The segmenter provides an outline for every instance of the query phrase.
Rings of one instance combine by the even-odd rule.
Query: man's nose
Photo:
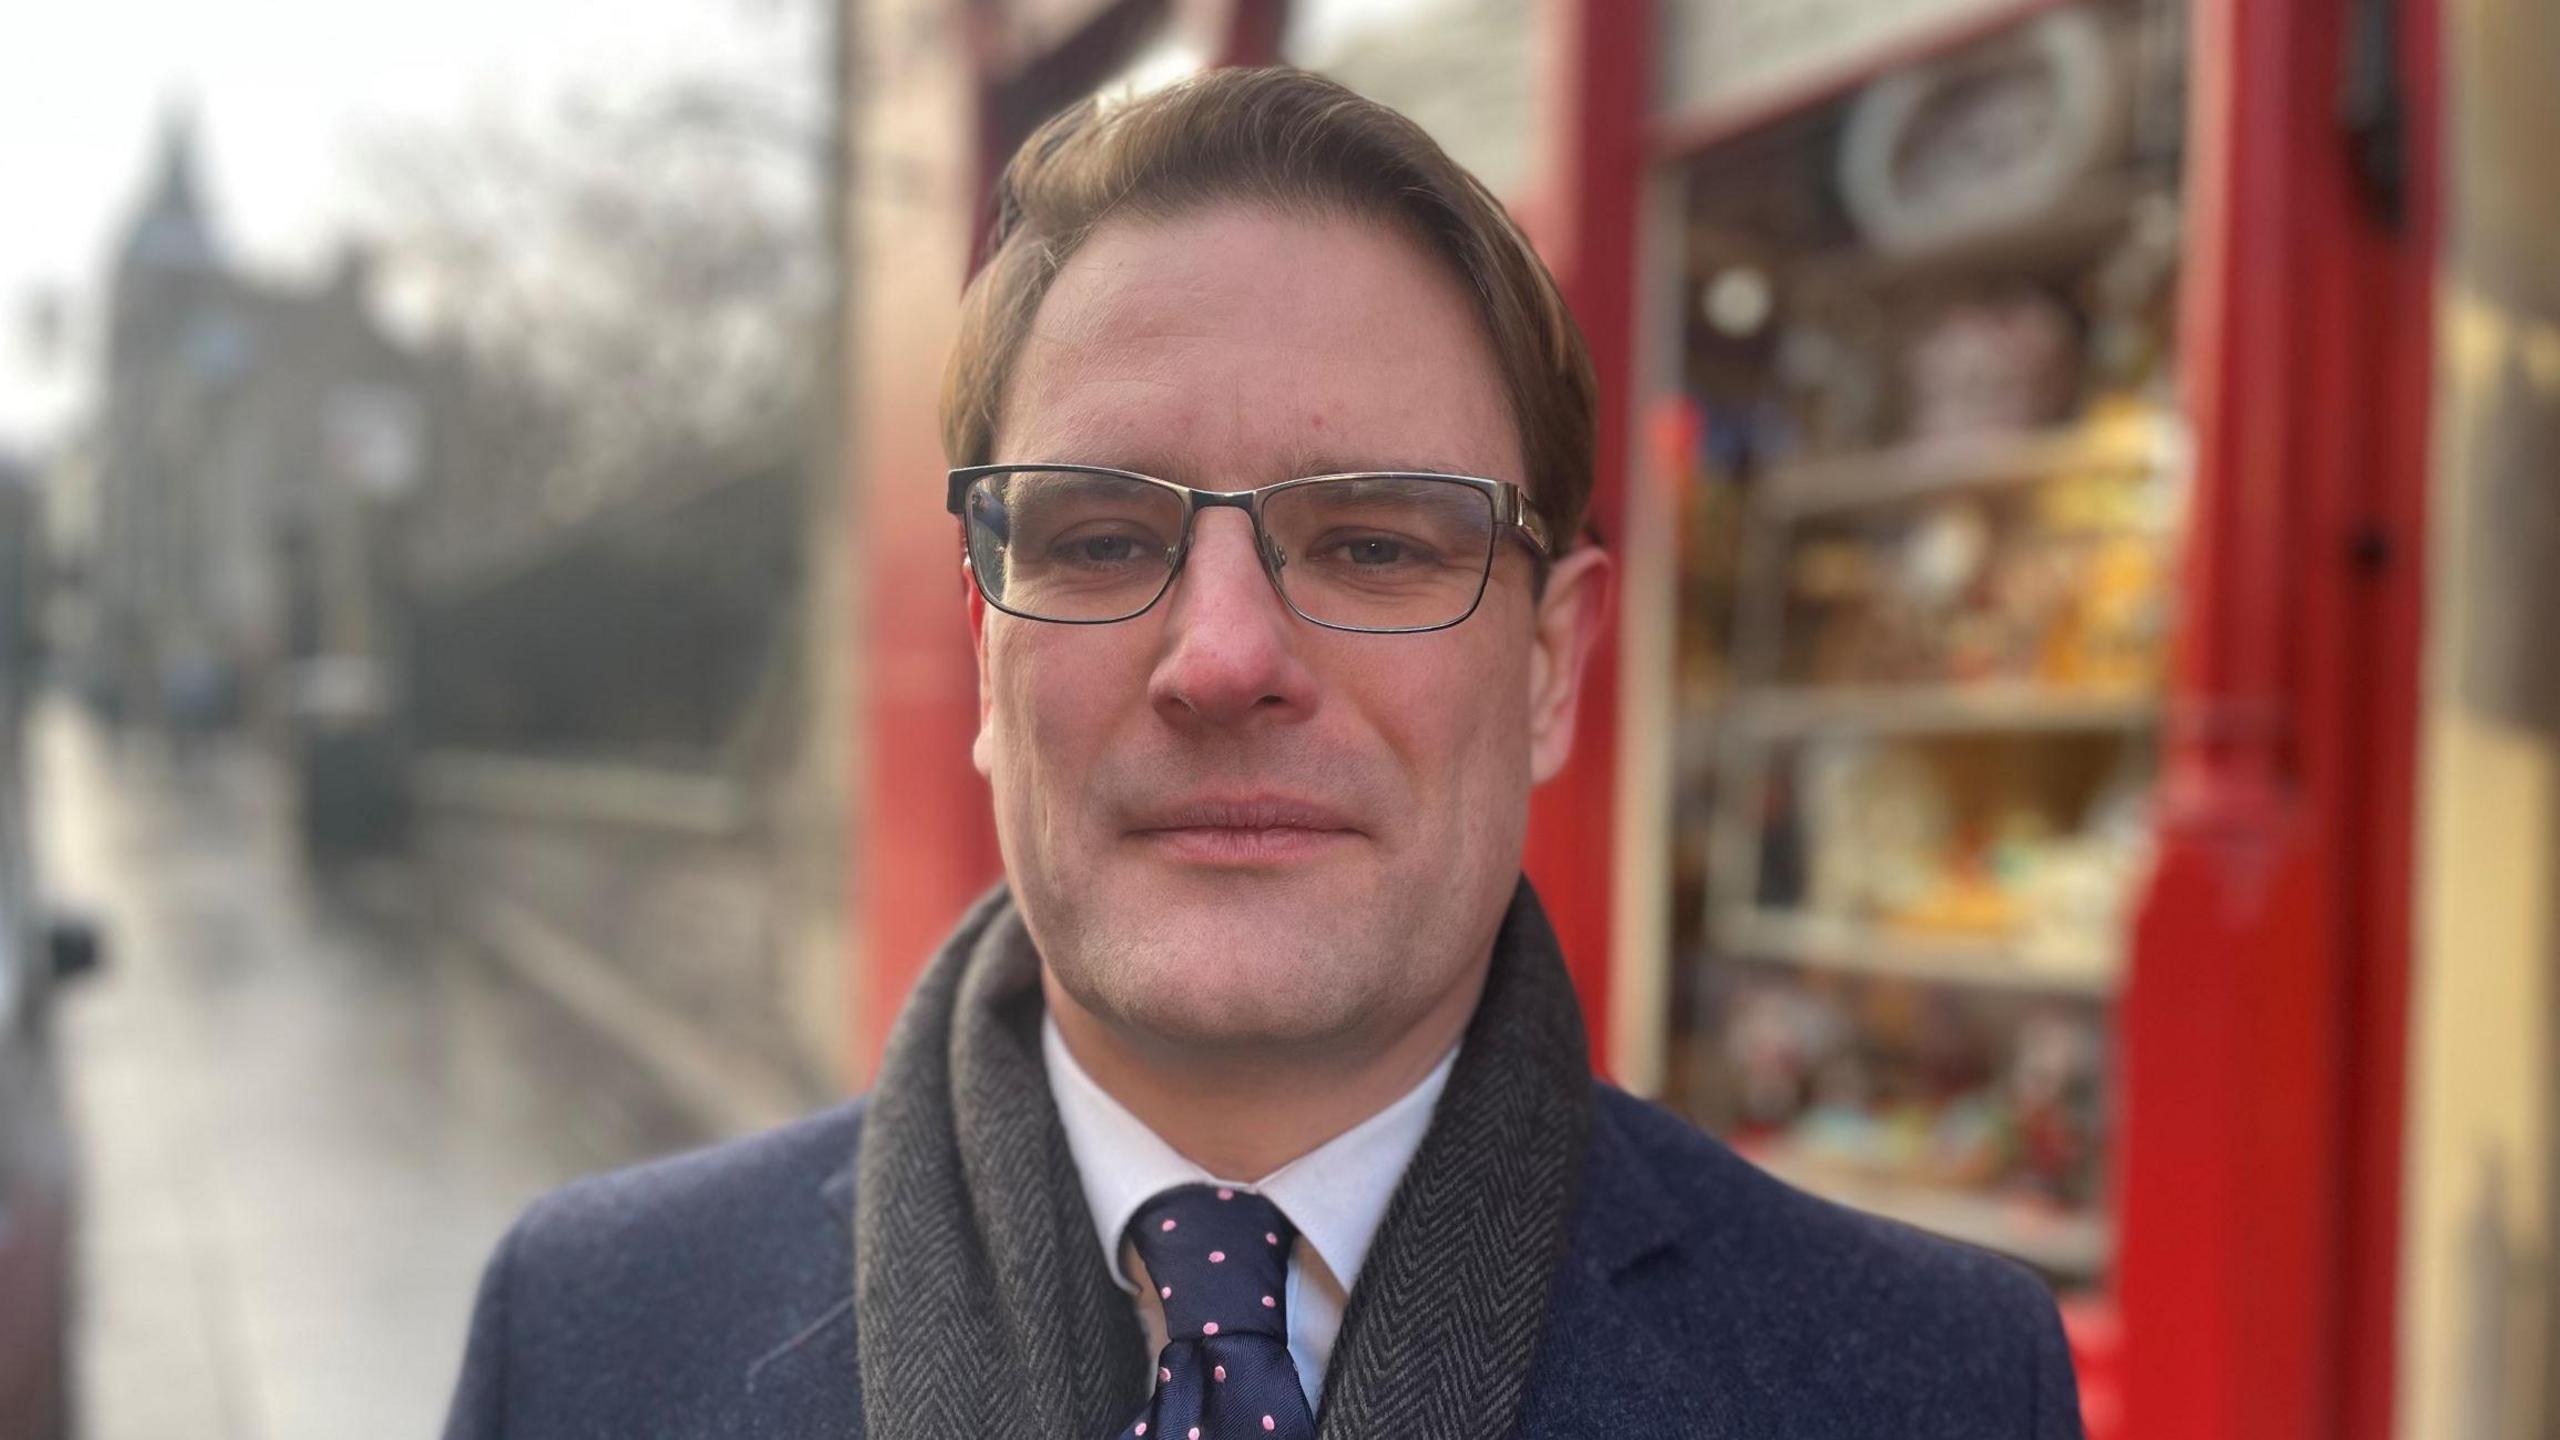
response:
[[[1258,716],[1286,719],[1311,709],[1315,687],[1298,649],[1305,625],[1285,606],[1257,556],[1252,525],[1243,513],[1214,509],[1198,516],[1184,567],[1162,603],[1166,606],[1164,650],[1150,678],[1150,698],[1161,714],[1178,725],[1233,725]]]

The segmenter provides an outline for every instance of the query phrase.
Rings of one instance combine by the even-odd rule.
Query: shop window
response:
[[[2111,1047],[2132,903],[2145,877],[2187,471],[2174,365],[2184,41],[2174,3],[2101,3],[2047,11],[1957,49],[1845,84],[1836,73],[1979,4],[1699,3],[1671,6],[1664,94],[1674,105],[1772,106],[1672,170],[1678,375],[1657,382],[1682,423],[1662,427],[1681,497],[1676,702],[1678,805],[1668,903],[1676,907],[1665,1097],[1771,1168],[1817,1191],[2028,1260],[2066,1290],[2103,1286],[2110,1261]],[[1766,68],[1733,67],[1733,35],[1766,32]],[[1782,91],[1825,84],[1836,98],[1784,107]]]

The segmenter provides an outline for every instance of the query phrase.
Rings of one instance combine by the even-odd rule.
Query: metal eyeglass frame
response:
[[[948,472],[947,510],[961,521],[964,565],[985,602],[1005,614],[1049,624],[1094,625],[1122,623],[1147,613],[1168,594],[1188,559],[1197,513],[1206,508],[1232,508],[1246,511],[1252,525],[1257,558],[1281,602],[1298,618],[1327,629],[1362,634],[1413,634],[1448,629],[1464,622],[1479,608],[1490,578],[1495,549],[1489,547],[1476,590],[1464,612],[1449,620],[1428,625],[1393,627],[1354,626],[1322,620],[1307,614],[1290,596],[1273,561],[1274,542],[1264,524],[1264,507],[1269,497],[1296,488],[1335,480],[1410,479],[1457,483],[1483,492],[1492,507],[1497,541],[1506,535],[1527,545],[1540,571],[1554,558],[1547,526],[1523,487],[1513,482],[1444,472],[1392,470],[1342,472],[1295,478],[1254,489],[1238,491],[1201,490],[1129,470],[1090,465],[1007,463],[955,468]],[[1184,503],[1181,530],[1160,588],[1142,605],[1125,614],[1102,619],[1064,619],[1013,610],[990,592],[983,576],[978,574],[968,540],[965,501],[970,488],[981,478],[1026,473],[1068,473],[1138,481],[1173,493]]]

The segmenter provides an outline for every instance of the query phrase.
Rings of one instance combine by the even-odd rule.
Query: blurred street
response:
[[[697,1137],[630,1064],[476,956],[446,939],[400,868],[385,865],[317,885],[296,858],[284,772],[264,752],[228,739],[179,756],[154,737],[121,747],[83,711],[55,702],[32,723],[38,853],[53,894],[100,920],[108,943],[104,973],[63,998],[58,1047],[84,1157],[80,1411],[90,1440],[283,1440],[431,1436],[440,1422],[479,1268],[509,1220],[534,1195],[570,1177],[689,1143]]]

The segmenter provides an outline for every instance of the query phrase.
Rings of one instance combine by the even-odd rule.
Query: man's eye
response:
[[[1436,562],[1437,554],[1432,548],[1409,537],[1387,534],[1346,535],[1320,548],[1318,554],[1326,562],[1346,567],[1373,570],[1427,566]]]
[[[1053,551],[1073,564],[1099,566],[1123,565],[1142,558],[1147,552],[1138,537],[1116,533],[1099,533],[1065,539]]]

